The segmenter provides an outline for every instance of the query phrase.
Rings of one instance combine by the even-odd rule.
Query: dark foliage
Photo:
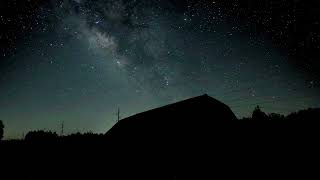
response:
[[[272,114],[269,114],[267,118],[269,119],[267,120],[277,121],[281,121],[285,120],[286,117],[283,115],[275,113],[270,113]]]
[[[271,113],[267,115],[265,112],[264,113],[258,105],[254,110],[252,114],[252,117],[245,117],[239,120],[246,121],[253,121],[257,120],[259,121],[264,120],[271,121],[275,123],[281,123],[284,121],[289,124],[290,123],[294,123],[298,121],[302,124],[312,122],[312,121],[317,124],[320,123],[319,114],[320,116],[320,108],[310,108],[296,112],[290,113],[290,114],[286,116],[279,114],[275,113]]]
[[[316,121],[318,123],[320,120],[320,109],[316,109],[310,108],[309,109],[303,110],[301,110],[297,112],[292,113],[286,117],[287,120],[298,121]]]
[[[252,114],[252,120],[267,120],[268,118],[268,116],[261,110],[259,106],[257,106],[254,110]]]
[[[25,139],[26,141],[33,142],[51,142],[56,141],[58,137],[57,133],[49,131],[37,130],[39,131],[31,131],[26,134]]]

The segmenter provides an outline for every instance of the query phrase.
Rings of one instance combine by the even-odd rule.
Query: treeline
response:
[[[301,121],[301,123],[304,123],[306,121],[316,121],[316,122],[320,120],[320,108],[310,108],[291,113],[290,114],[286,116],[281,114],[276,113],[272,113],[268,114],[262,111],[260,107],[258,105],[253,111],[251,117],[245,117],[239,120],[250,121],[272,121],[276,122],[283,121]]]
[[[59,135],[55,132],[49,131],[39,130],[37,131],[31,131],[26,134],[25,139],[24,137],[25,142],[38,142],[59,143],[63,142],[68,143],[92,143],[103,140],[104,134],[93,133],[91,132],[81,133],[79,132],[67,135]]]

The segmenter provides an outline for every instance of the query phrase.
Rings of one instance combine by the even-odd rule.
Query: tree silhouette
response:
[[[2,140],[4,132],[4,125],[2,121],[0,119],[0,142]]]
[[[252,119],[255,120],[267,120],[268,118],[267,114],[265,113],[261,110],[260,106],[257,106],[254,110],[252,114]]]

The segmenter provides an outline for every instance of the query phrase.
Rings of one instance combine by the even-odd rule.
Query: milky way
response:
[[[242,13],[237,3],[224,7],[219,2],[183,4],[177,4],[173,1],[102,1],[72,0],[54,1],[35,7],[27,24],[20,23],[25,32],[18,37],[12,52],[3,51],[1,72],[0,117],[6,123],[6,137],[16,137],[31,129],[42,129],[57,130],[63,121],[68,132],[84,131],[105,132],[115,123],[117,109],[120,108],[121,116],[125,117],[145,110],[206,93],[228,104],[239,117],[249,115],[255,105],[261,105],[266,112],[286,113],[309,107],[319,107],[320,98],[317,78],[312,71],[301,70],[302,66],[293,61],[289,55],[290,47],[286,49],[278,45],[269,32],[275,29],[269,28],[262,32],[250,27],[254,22],[236,16],[236,12]],[[264,15],[262,21],[266,24],[268,15]],[[226,8],[234,13],[230,15]],[[1,16],[1,20],[5,21],[5,17]]]

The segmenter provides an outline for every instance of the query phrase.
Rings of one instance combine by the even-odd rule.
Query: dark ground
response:
[[[273,115],[266,116],[256,109],[252,118],[237,120],[230,109],[224,105],[207,96],[202,96],[139,114],[120,121],[109,131],[105,134],[77,134],[61,137],[56,134],[42,131],[29,132],[24,140],[18,141],[4,141],[0,143],[1,155],[1,176],[13,179],[76,179],[80,178],[89,179],[211,179],[216,178],[220,179],[241,178],[257,179],[268,178],[291,178],[306,179],[319,176],[318,172],[319,152],[319,109],[310,109],[297,112],[285,117]]]

